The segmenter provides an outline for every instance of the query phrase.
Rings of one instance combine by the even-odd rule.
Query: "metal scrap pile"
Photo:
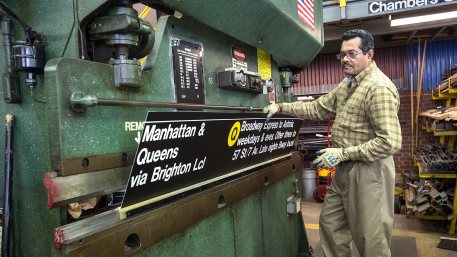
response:
[[[328,127],[324,126],[310,126],[308,127],[304,127],[300,128],[299,133],[300,146],[300,150],[304,151],[311,150],[317,150],[325,148],[327,148],[329,144],[329,140]]]
[[[419,179],[421,180],[408,183],[405,191],[406,209],[406,214],[420,216],[428,215],[445,216],[450,220],[453,216],[452,212],[453,208],[453,201],[455,184],[441,179]]]
[[[444,146],[438,145],[420,145],[415,151],[416,160],[421,166],[423,173],[456,173],[457,167],[457,153],[448,151]]]

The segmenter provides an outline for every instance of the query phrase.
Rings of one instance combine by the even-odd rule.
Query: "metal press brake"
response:
[[[204,132],[204,121],[192,126],[201,116],[212,121],[230,120],[230,132],[214,133],[216,137],[220,134],[228,150],[234,144],[250,146],[262,139],[254,133],[266,128],[277,137],[294,136],[285,126],[293,120],[287,117],[277,123],[284,127],[284,133],[265,121],[261,109],[272,101],[293,101],[289,89],[294,81],[293,72],[309,63],[323,47],[322,3],[314,0],[314,29],[304,23],[297,14],[297,1],[282,0],[184,1],[177,0],[151,1],[69,1],[20,0],[0,2],[0,14],[2,26],[2,59],[1,63],[3,98],[0,109],[3,116],[9,115],[6,132],[1,139],[6,142],[3,205],[3,256],[107,256],[196,256],[310,256],[299,210],[288,210],[292,202],[299,207],[302,160],[290,142],[270,147],[253,147],[231,153],[231,160],[240,159],[254,153],[273,152],[282,147],[287,153],[278,157],[257,159],[241,168],[225,164],[204,172],[218,174],[210,179],[197,177],[200,169],[211,167],[209,158],[201,158],[188,166],[177,161],[174,170],[167,165],[146,176],[143,169],[134,177],[135,165],[180,158],[188,147],[187,156],[194,151],[216,156],[224,154],[213,140],[196,141]],[[122,201],[129,193],[129,185],[136,188],[162,178],[170,188],[150,199],[139,191],[129,195],[133,207],[124,208]],[[157,28],[140,18],[135,8],[138,4],[158,11]],[[174,127],[170,124],[158,131],[157,119],[173,120],[187,118],[192,121]],[[242,128],[250,133],[231,142],[230,136]],[[195,143],[173,146],[174,139],[186,140],[195,136]],[[69,205],[80,208],[77,218],[69,214]],[[142,147],[142,143],[164,147],[157,150]],[[234,122],[240,116],[240,125]],[[147,190],[158,188],[150,185]]]

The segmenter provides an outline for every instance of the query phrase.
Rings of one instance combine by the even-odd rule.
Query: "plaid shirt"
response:
[[[325,120],[335,119],[332,128],[332,142],[334,147],[347,148],[350,160],[356,160],[370,162],[389,156],[400,150],[402,142],[401,131],[398,115],[400,101],[397,89],[386,75],[372,62],[367,68],[354,77],[345,78],[334,90],[312,102],[304,102],[284,103],[281,111],[304,119]]]

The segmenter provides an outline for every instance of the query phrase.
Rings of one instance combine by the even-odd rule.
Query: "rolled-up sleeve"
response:
[[[289,114],[303,119],[314,120],[329,120],[335,117],[336,113],[336,108],[337,104],[336,99],[336,89],[327,94],[320,97],[315,101],[310,102],[306,102],[298,101],[291,103],[283,103],[282,113]]]

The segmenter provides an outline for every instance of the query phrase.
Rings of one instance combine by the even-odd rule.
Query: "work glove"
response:
[[[264,106],[263,113],[268,113],[266,118],[266,122],[268,122],[274,114],[275,114],[281,111],[281,109],[279,105],[277,104],[272,104],[265,107]]]
[[[343,148],[325,148],[327,149],[323,149],[316,152],[319,156],[312,163],[318,167],[322,167],[326,169],[330,169],[334,167],[340,163],[340,162],[345,161],[349,159],[349,157],[347,153],[343,153]]]

